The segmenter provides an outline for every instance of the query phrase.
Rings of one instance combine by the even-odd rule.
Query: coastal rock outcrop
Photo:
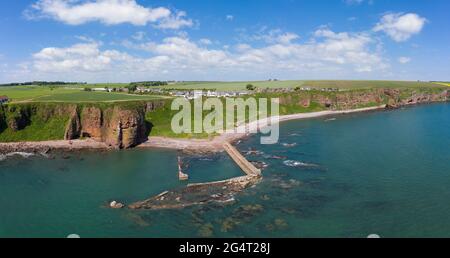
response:
[[[103,113],[102,110],[98,107],[84,107],[81,112],[81,128],[82,126],[81,135],[82,137],[86,137],[91,138],[97,140],[101,140],[102,138]]]
[[[106,143],[109,147],[121,149],[122,148],[131,148],[147,140],[150,125],[145,119],[146,112],[151,112],[163,106],[165,101],[157,101],[149,102],[138,102],[131,104],[123,103],[119,103],[108,105],[86,104],[44,103],[33,103],[15,104],[1,107],[0,118],[0,134],[4,129],[9,128],[13,131],[19,131],[24,129],[33,123],[37,122],[49,126],[53,133],[52,138],[55,139],[73,140],[81,138],[88,138],[100,142]],[[44,128],[48,132],[47,128]]]
[[[314,104],[326,109],[333,110],[355,109],[358,108],[386,104],[387,108],[397,108],[401,106],[424,103],[448,101],[450,97],[449,90],[435,89],[368,89],[364,90],[356,90],[329,92],[308,91],[292,93],[280,96],[280,105],[296,105],[305,108],[311,107]]]
[[[113,147],[120,148],[128,148],[133,147],[147,139],[146,134],[147,129],[145,122],[145,114],[143,110],[136,110],[138,109],[131,110],[123,109],[119,107],[114,107],[113,109],[109,109],[105,111],[106,115],[105,123],[103,129],[103,141],[107,144]]]

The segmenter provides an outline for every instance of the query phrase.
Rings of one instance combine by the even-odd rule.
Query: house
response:
[[[217,92],[208,90],[206,96],[209,97],[217,97]]]
[[[0,104],[3,104],[8,102],[9,100],[10,99],[6,96],[0,96]]]
[[[92,91],[101,91],[106,92],[109,90],[106,88],[93,88]]]

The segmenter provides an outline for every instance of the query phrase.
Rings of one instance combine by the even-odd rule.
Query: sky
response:
[[[0,2],[0,83],[38,80],[94,82],[126,82],[150,80],[172,80],[239,81],[276,79],[287,80],[341,79],[410,80],[433,80],[450,81],[450,1],[445,0],[227,0],[4,0]]]

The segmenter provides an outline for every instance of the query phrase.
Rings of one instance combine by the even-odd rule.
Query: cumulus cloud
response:
[[[411,58],[407,57],[399,57],[398,60],[399,63],[404,64],[409,63],[411,60]]]
[[[125,23],[129,23],[138,26],[143,26],[149,24],[155,24],[155,26],[167,29],[177,29],[188,26],[192,26],[192,21],[186,18],[185,12],[178,12],[174,13],[170,10],[164,7],[152,8],[148,8],[140,5],[134,0],[94,0],[90,1],[82,0],[39,0],[25,11],[25,16],[30,19],[43,18],[49,18],[72,25],[79,25],[96,21],[108,25],[115,25]]]
[[[258,47],[242,43],[229,48],[225,48],[220,46],[214,47],[205,39],[198,41],[192,40],[186,35],[168,37],[158,42],[152,41],[128,40],[123,42],[123,46],[147,53],[138,56],[129,54],[125,51],[110,49],[98,42],[84,42],[63,48],[52,47],[43,49],[33,55],[32,68],[45,77],[59,75],[67,80],[75,76],[79,79],[87,80],[93,76],[97,78],[117,78],[121,81],[128,80],[132,81],[141,79],[152,78],[181,79],[217,79],[235,78],[240,76],[247,79],[249,75],[261,77],[270,74],[283,74],[298,78],[300,74],[308,75],[320,73],[327,74],[345,74],[365,73],[383,70],[388,66],[376,47],[376,43],[369,35],[362,33],[335,32],[326,28],[318,29],[309,41],[301,43],[292,40],[299,37],[292,33],[279,33],[278,36],[284,35],[284,40],[277,40]]]
[[[192,27],[194,23],[191,19],[186,19],[187,14],[183,11],[179,11],[174,15],[173,15],[163,18],[155,27],[162,29],[178,29],[184,27]]]
[[[376,33],[377,32],[381,31],[385,33],[395,41],[400,42],[406,41],[414,35],[419,34],[422,30],[427,21],[426,19],[414,13],[409,13],[405,14],[401,13],[388,13],[390,14],[385,14],[373,29]]]
[[[72,70],[78,70],[92,72],[105,70],[113,61],[112,51],[101,52],[99,49],[99,43],[80,43],[67,48],[55,48],[53,47],[45,48],[33,55],[34,61],[34,67],[37,71],[46,72],[64,72]]]

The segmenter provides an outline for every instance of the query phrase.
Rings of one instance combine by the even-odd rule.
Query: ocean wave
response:
[[[27,158],[31,157],[35,155],[34,153],[20,152],[11,152],[13,153],[9,153],[2,155],[0,155],[0,161],[6,160],[9,157],[17,156],[21,156],[23,158]]]
[[[287,160],[282,163],[285,165],[291,167],[318,167],[318,165],[310,163],[300,162],[302,161],[289,160]]]
[[[251,155],[256,156],[260,156],[265,154],[264,152],[256,150],[249,150],[247,151],[243,151],[244,153],[244,155],[249,156]]]
[[[282,146],[287,147],[293,147],[297,146],[297,143],[282,143]]]

